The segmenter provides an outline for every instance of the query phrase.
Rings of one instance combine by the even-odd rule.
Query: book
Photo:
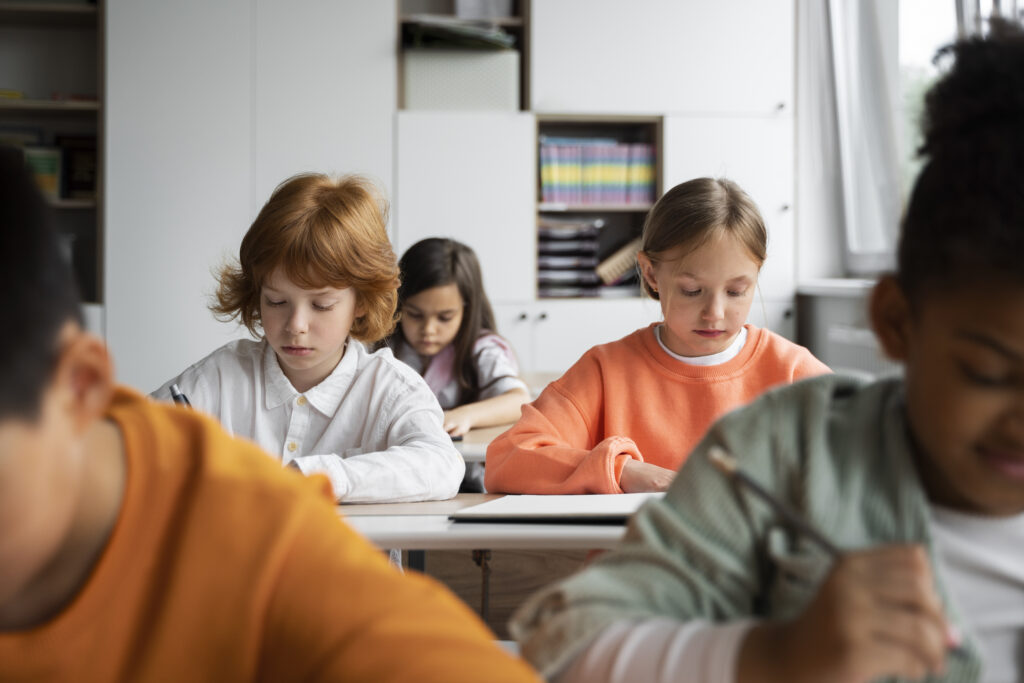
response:
[[[646,493],[569,495],[506,495],[501,498],[461,509],[451,514],[448,519],[458,522],[492,522],[622,524],[645,503],[663,497],[663,492]]]
[[[26,164],[30,170],[38,187],[46,198],[52,201],[60,200],[61,194],[62,158],[61,150],[55,147],[25,146],[23,150]]]
[[[97,147],[95,136],[66,136],[56,136],[55,143],[61,150],[63,155],[63,171],[62,184],[64,197],[75,199],[95,199],[96,193]]]

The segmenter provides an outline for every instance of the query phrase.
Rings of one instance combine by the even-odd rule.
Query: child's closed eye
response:
[[[334,304],[329,304],[327,305],[314,303],[313,306],[314,309],[320,311],[329,311],[334,308]]]
[[[1001,372],[994,372],[990,370],[984,370],[974,367],[967,363],[961,362],[960,369],[965,378],[970,382],[979,386],[988,387],[1000,387],[1008,385],[1011,379],[1008,374]]]
[[[275,306],[281,306],[286,302],[283,300],[274,300],[268,297],[265,297],[265,303],[270,306],[274,307]]]

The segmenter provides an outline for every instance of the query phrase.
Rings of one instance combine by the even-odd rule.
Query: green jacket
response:
[[[709,447],[718,444],[732,454],[747,473],[810,522],[842,549],[858,549],[891,542],[923,543],[934,561],[927,502],[913,463],[903,407],[902,381],[894,378],[873,382],[860,378],[828,374],[776,389],[717,421],[686,462],[663,499],[646,504],[631,520],[623,544],[616,551],[604,554],[585,570],[532,596],[513,617],[511,627],[525,657],[547,677],[556,674],[611,622],[660,616],[724,622],[743,617],[785,619],[798,615],[813,597],[832,564],[828,554],[801,536],[794,535],[771,509],[719,473],[706,457]],[[978,681],[982,665],[967,633],[966,652],[949,658],[943,682]],[[958,616],[947,602],[947,616],[955,625]],[[939,576],[937,589],[944,600],[947,594]]]

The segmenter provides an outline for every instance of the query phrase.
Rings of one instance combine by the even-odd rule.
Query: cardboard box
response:
[[[520,108],[519,87],[519,53],[514,50],[494,50],[407,49],[403,52],[404,108],[410,109],[455,110],[501,110],[516,111]]]

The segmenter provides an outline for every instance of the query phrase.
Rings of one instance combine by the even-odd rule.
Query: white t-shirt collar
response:
[[[711,366],[723,364],[736,357],[744,346],[747,338],[747,327],[743,326],[730,345],[721,352],[705,356],[690,357],[680,355],[670,350],[662,340],[662,332],[663,324],[659,324],[655,329],[656,338],[662,349],[670,356],[682,362],[696,366]]]

